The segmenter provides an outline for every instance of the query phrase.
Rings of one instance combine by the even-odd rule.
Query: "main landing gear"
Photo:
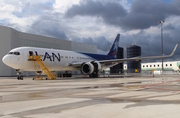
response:
[[[21,72],[18,72],[17,75],[17,79],[19,80],[23,80],[23,75],[22,77]]]
[[[57,77],[72,77],[72,73],[71,73],[67,71],[63,72],[65,73],[61,72],[57,73]]]
[[[97,78],[98,76],[98,71],[94,71],[93,73],[88,76],[91,78]]]

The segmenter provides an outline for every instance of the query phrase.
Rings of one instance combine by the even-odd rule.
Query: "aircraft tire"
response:
[[[23,80],[23,76],[20,76],[20,79]]]
[[[72,77],[72,74],[71,73],[67,73],[66,76],[67,77]]]

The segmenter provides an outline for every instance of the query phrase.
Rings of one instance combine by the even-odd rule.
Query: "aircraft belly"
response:
[[[80,70],[77,68],[72,67],[65,65],[61,64],[63,63],[53,62],[43,62],[50,71],[58,71],[65,70],[63,71],[68,70],[66,71],[75,70]],[[27,62],[25,65],[24,63],[24,68],[23,66],[22,70],[29,71],[35,71],[35,69],[34,62],[32,61]],[[36,66],[36,69],[40,69],[38,70],[42,71],[38,64],[35,62]]]

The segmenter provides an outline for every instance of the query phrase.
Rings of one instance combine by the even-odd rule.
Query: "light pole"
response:
[[[161,24],[161,43],[162,53],[162,57],[163,55],[163,31],[162,26],[165,21],[161,20],[161,21],[157,23],[160,24]],[[162,58],[162,72],[163,70],[163,56]]]

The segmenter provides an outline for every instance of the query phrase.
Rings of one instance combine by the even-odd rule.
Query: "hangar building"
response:
[[[16,76],[16,73],[14,69],[12,69],[4,64],[2,61],[3,56],[7,54],[11,49],[18,47],[28,46],[33,47],[38,47],[58,49],[76,51],[80,52],[97,53],[97,46],[93,45],[76,42],[65,40],[49,37],[37,35],[20,32],[11,28],[3,26],[0,26],[0,60],[1,58],[0,65],[0,76]]]

